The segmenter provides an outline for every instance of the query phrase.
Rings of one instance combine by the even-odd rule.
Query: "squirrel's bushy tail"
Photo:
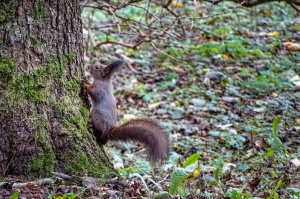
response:
[[[148,152],[148,157],[151,162],[160,162],[167,159],[169,155],[169,139],[162,127],[155,122],[149,119],[135,119],[137,120],[132,120],[118,127],[113,127],[108,134],[108,140],[113,141],[138,141],[146,145]]]

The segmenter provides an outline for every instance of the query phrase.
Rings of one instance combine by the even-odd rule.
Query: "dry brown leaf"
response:
[[[173,66],[173,70],[178,73],[181,74],[185,74],[184,68],[183,70],[180,66]]]
[[[300,51],[300,44],[291,42],[284,42],[283,45],[286,49],[286,50],[293,51]]]
[[[36,185],[32,182],[28,182],[26,186],[26,187],[31,188],[32,188]]]
[[[235,80],[239,78],[239,75],[237,74],[233,74],[232,76],[232,80],[233,79]]]

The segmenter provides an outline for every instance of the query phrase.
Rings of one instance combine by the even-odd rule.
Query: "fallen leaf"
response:
[[[259,177],[255,177],[254,179],[249,182],[249,184],[251,187],[255,187],[259,184],[261,179]]]
[[[183,7],[183,4],[177,1],[172,1],[171,4],[171,6],[180,8]]]
[[[233,74],[232,76],[232,80],[233,79],[235,80],[239,78],[239,75],[237,74]]]
[[[292,81],[294,85],[299,86],[300,86],[300,76],[298,75],[295,76],[289,80]]]
[[[28,182],[26,186],[26,187],[31,188],[32,188],[36,185],[32,182]]]
[[[160,106],[161,102],[156,102],[158,103],[153,103],[148,105],[149,110],[152,110],[158,108]]]
[[[270,37],[277,37],[281,34],[280,33],[276,31],[274,32],[266,34]]]
[[[286,50],[293,51],[300,51],[300,44],[291,42],[284,42],[283,45],[286,49]]]
[[[263,140],[256,140],[255,142],[255,146],[260,149],[262,148]]]
[[[182,108],[178,108],[175,110],[174,111],[171,116],[172,119],[181,119],[182,118],[184,114],[184,110]]]
[[[263,37],[267,37],[265,36],[270,37],[277,37],[281,34],[277,31],[273,32],[269,32],[271,33],[266,32],[262,32],[258,33],[254,32],[247,32],[243,33],[245,37],[258,37],[256,36]]]
[[[205,77],[203,81],[204,84],[206,85],[210,85],[210,79],[207,77]]]
[[[266,108],[267,107],[261,106],[263,107],[254,108],[253,111],[260,113],[261,113],[265,112]]]
[[[125,114],[123,115],[124,119],[129,120],[136,119],[135,115],[129,114]]]
[[[216,81],[216,82],[220,82],[227,77],[226,76],[226,75],[221,72],[217,71],[212,71],[214,72],[210,72],[206,73],[205,78],[209,78],[209,80]]]
[[[222,100],[226,102],[233,103],[239,102],[241,100],[237,97],[231,97],[225,96],[221,98],[223,99]]]
[[[230,55],[228,54],[222,54],[221,57],[223,59],[231,60],[232,59]]]
[[[183,70],[180,66],[173,66],[173,70],[177,73],[181,74],[185,74],[184,68]]]
[[[206,100],[205,99],[197,98],[193,98],[189,101],[196,107],[202,107],[206,104]]]
[[[203,67],[202,72],[210,72],[210,68],[204,68]]]
[[[228,172],[226,171],[230,171],[235,168],[236,168],[236,164],[229,163],[225,163],[223,164],[222,173]]]
[[[292,159],[291,162],[292,163],[296,166],[299,167],[300,165],[300,160],[296,158],[294,159]]]
[[[272,94],[271,94],[273,98],[279,97],[277,96],[279,95],[275,92],[272,92]]]
[[[91,186],[95,186],[99,183],[99,179],[98,178],[88,177],[90,176],[85,176],[81,178],[82,180],[82,184],[86,187]]]

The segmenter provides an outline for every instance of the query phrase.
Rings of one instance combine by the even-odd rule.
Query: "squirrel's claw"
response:
[[[81,85],[85,87],[86,86],[91,85],[91,83],[89,81],[87,76],[84,76],[80,81]]]

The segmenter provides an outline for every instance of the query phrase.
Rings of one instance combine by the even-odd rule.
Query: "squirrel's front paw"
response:
[[[92,84],[90,83],[87,76],[83,76],[83,78],[81,79],[81,83],[84,87],[85,86]]]

